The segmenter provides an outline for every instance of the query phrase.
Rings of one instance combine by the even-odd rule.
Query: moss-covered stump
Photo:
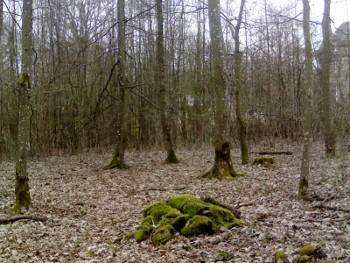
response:
[[[136,230],[126,235],[127,238],[134,238],[138,242],[148,239],[150,237],[154,245],[163,244],[172,239],[175,238],[175,233],[177,232],[185,236],[197,236],[203,234],[213,234],[221,227],[231,228],[234,226],[241,226],[242,224],[231,211],[225,207],[219,205],[219,202],[207,202],[191,195],[184,195],[180,196],[176,196],[165,201],[157,202],[143,210],[143,220]]]
[[[260,158],[256,158],[253,162],[252,165],[260,165],[267,168],[272,166],[275,162],[273,158],[269,157],[258,157]]]
[[[281,251],[276,251],[274,255],[274,261],[272,262],[277,263],[288,263],[290,262],[288,258],[288,256],[285,252]]]
[[[207,172],[204,174],[200,176],[200,178],[215,179],[220,179],[218,180],[227,179],[233,179],[237,177],[238,175],[234,169],[231,158],[230,143],[226,142],[221,145],[221,147],[215,147],[215,153],[214,164],[212,168]]]
[[[180,163],[180,162],[176,155],[174,150],[172,148],[172,151],[171,149],[169,153],[168,151],[168,155],[165,161],[166,164],[176,164]]]
[[[328,261],[324,259],[327,257],[325,253],[322,250],[320,245],[313,246],[311,245],[306,245],[298,250],[299,257],[297,262],[299,263],[316,262],[326,262]]]

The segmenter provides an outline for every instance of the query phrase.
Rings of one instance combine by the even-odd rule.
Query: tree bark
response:
[[[158,100],[160,111],[161,122],[162,132],[167,153],[167,157],[165,163],[173,164],[180,163],[175,153],[173,142],[170,131],[170,125],[167,110],[168,110],[168,106],[166,98],[167,90],[165,82],[165,62],[163,28],[163,15],[162,0],[157,0],[157,6],[156,10],[157,20],[157,34],[156,55],[157,59],[156,78],[156,82],[158,86]]]
[[[330,10],[331,0],[324,0],[324,11],[322,23],[323,42],[322,43],[323,48],[322,53],[322,66],[321,70],[323,98],[323,106],[322,113],[324,129],[325,143],[325,147],[326,155],[331,156],[335,156],[336,150],[336,141],[334,129],[332,122],[332,111],[331,109],[332,97],[330,89],[330,70],[332,53],[331,49],[330,36],[331,32],[330,17]]]
[[[236,88],[235,92],[236,104],[236,113],[237,119],[239,126],[239,134],[241,149],[241,154],[242,164],[245,165],[249,163],[249,146],[247,138],[247,125],[246,121],[242,112],[241,100],[242,80],[241,64],[242,58],[240,50],[239,51],[240,41],[239,34],[242,20],[242,16],[245,3],[245,0],[241,0],[241,4],[238,18],[237,23],[234,30],[235,50],[235,80]]]
[[[304,36],[306,57],[305,76],[305,94],[302,99],[303,99],[303,112],[302,112],[305,125],[303,133],[304,146],[302,156],[301,171],[299,185],[299,196],[302,198],[306,198],[308,194],[308,190],[310,169],[310,156],[311,138],[312,108],[312,104],[311,97],[313,85],[312,59],[312,51],[310,31],[310,9],[309,0],[303,0],[303,30]]]
[[[118,74],[117,74],[119,89],[120,87],[119,98],[119,105],[117,130],[116,139],[116,147],[114,155],[112,160],[110,164],[105,169],[111,169],[115,168],[120,169],[126,169],[130,167],[124,162],[125,151],[127,147],[127,134],[128,122],[126,117],[127,111],[127,88],[126,65],[126,51],[125,28],[125,0],[118,0],[118,44]]]
[[[33,0],[23,0],[22,29],[22,73],[19,82],[18,89],[19,95],[18,116],[18,140],[16,152],[16,182],[15,187],[16,201],[14,209],[15,213],[21,213],[24,207],[27,211],[32,204],[28,183],[29,181],[27,167],[27,160],[30,148],[30,111],[31,113],[30,104],[31,81],[32,67],[32,17],[33,9],[32,11]]]
[[[222,30],[220,18],[220,4],[219,0],[208,0],[209,23],[210,31],[212,54],[212,84],[214,87],[216,99],[215,106],[215,143],[214,141],[215,149],[215,153],[214,164],[211,170],[202,177],[222,179],[226,177],[233,177],[237,175],[233,167],[230,152],[230,144],[225,139],[225,106],[224,102],[225,88],[223,61],[223,56],[222,52],[223,48]]]
[[[2,53],[2,49],[1,42],[2,44],[3,27],[3,0],[0,0],[0,74],[2,77],[3,73],[3,64]],[[0,162],[1,162],[4,145],[3,126],[4,128],[4,118],[1,116],[4,116],[3,111],[3,99],[0,99]],[[4,89],[2,83],[1,84],[2,81],[0,79],[0,98],[3,98],[4,96]]]

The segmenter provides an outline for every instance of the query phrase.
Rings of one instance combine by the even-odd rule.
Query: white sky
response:
[[[350,21],[350,0],[331,0],[331,18],[334,22],[333,27],[339,27],[342,23],[346,21]],[[311,15],[311,19],[320,22],[322,21],[322,18],[324,6],[324,0],[310,0]],[[277,6],[283,6],[288,4],[292,4],[297,2],[297,8],[302,11],[302,0],[268,0],[268,3],[272,3]]]

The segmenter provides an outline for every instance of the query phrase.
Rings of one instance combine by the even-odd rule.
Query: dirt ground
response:
[[[274,150],[293,151],[293,155],[274,155],[276,163],[270,168],[240,164],[240,153],[238,147],[232,150],[235,169],[240,173],[250,174],[233,181],[197,179],[199,175],[209,170],[213,162],[213,147],[207,146],[177,149],[177,154],[181,161],[179,165],[164,165],[165,153],[161,151],[145,151],[129,150],[126,156],[127,163],[133,168],[126,171],[102,169],[110,160],[113,151],[89,152],[74,156],[57,156],[31,161],[29,165],[31,193],[34,207],[26,214],[48,217],[48,221],[42,222],[23,220],[14,223],[0,225],[0,262],[181,262],[216,262],[222,255],[232,257],[231,262],[272,262],[274,252],[279,249],[288,253],[291,262],[297,258],[297,250],[307,244],[320,244],[328,259],[350,263],[350,154],[344,148],[336,159],[324,158],[322,144],[312,146],[312,178],[310,178],[310,192],[317,195],[317,200],[310,202],[299,201],[296,197],[300,171],[301,145],[281,143],[275,145]],[[142,210],[154,202],[167,199],[174,195],[191,194],[198,196],[210,196],[225,204],[239,208],[244,227],[227,230],[221,229],[215,236],[204,236],[189,238],[177,235],[175,239],[156,247],[148,240],[140,243],[130,240],[117,241],[118,236],[134,230],[142,219]],[[14,216],[12,210],[14,203],[14,163],[3,161],[0,165],[0,218],[8,218]],[[269,146],[252,146],[252,151],[272,150]],[[251,154],[252,160],[259,155]]]

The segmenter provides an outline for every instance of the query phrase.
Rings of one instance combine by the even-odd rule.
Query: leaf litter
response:
[[[350,262],[350,182],[349,153],[343,153],[339,158],[327,159],[322,154],[322,145],[318,144],[313,145],[310,185],[310,193],[316,198],[311,203],[297,200],[297,194],[300,171],[301,145],[286,143],[276,144],[275,149],[293,151],[295,155],[274,155],[275,163],[272,167],[241,165],[238,147],[233,151],[233,163],[238,173],[249,174],[234,181],[198,179],[197,177],[210,169],[213,161],[213,149],[209,146],[177,149],[177,155],[182,159],[179,165],[164,165],[165,152],[159,151],[142,151],[132,150],[126,154],[127,163],[132,167],[128,170],[103,170],[113,151],[98,153],[93,151],[74,156],[54,156],[29,162],[30,183],[33,206],[27,214],[47,217],[49,221],[43,222],[24,220],[0,226],[0,262],[215,262],[225,257],[231,258],[231,262],[272,262],[275,250],[285,251],[291,260],[296,259],[298,249],[307,244],[320,244],[328,259],[340,262]],[[222,229],[213,236],[204,236],[187,238],[180,235],[163,245],[155,246],[148,240],[140,243],[125,239],[118,241],[119,236],[135,230],[142,219],[142,210],[154,202],[169,199],[174,195],[190,194],[198,196],[210,196],[227,205],[239,208],[244,226],[240,228]],[[14,203],[14,164],[10,162],[2,162],[0,166],[0,218],[8,218],[14,216],[12,210]],[[264,145],[254,146],[254,150],[265,149]],[[257,156],[252,153],[251,160]]]

